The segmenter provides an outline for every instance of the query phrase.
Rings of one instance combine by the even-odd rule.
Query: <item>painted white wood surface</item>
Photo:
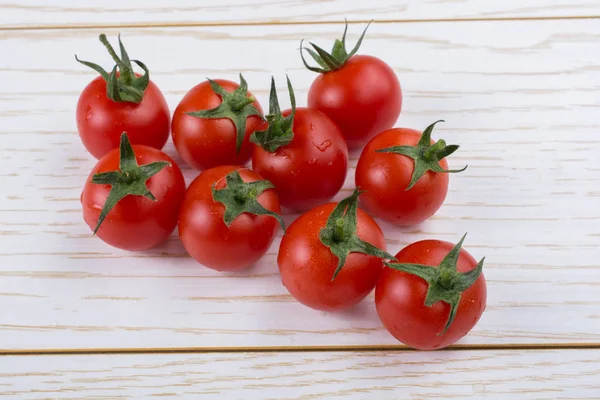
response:
[[[596,0],[529,0],[525,2],[520,0],[462,0],[458,1],[436,0],[373,0],[369,1],[341,0],[303,0],[205,0],[193,2],[186,0],[175,0],[168,2],[141,0],[126,1],[114,0],[61,0],[50,3],[43,0],[0,1],[0,27],[63,26],[85,26],[91,24],[118,26],[122,24],[200,24],[315,22],[352,20],[413,20],[507,18],[526,18],[600,15],[600,3]]]
[[[600,351],[577,350],[559,351],[505,351],[465,351],[378,353],[264,353],[179,355],[167,354],[80,356],[37,356],[0,358],[0,397],[23,399],[135,399],[156,397],[165,398],[249,400],[319,399],[371,399],[375,397],[382,399],[512,399],[516,400],[597,399],[600,392]]]
[[[594,20],[465,23],[373,24],[362,51],[384,58],[397,70],[406,98],[398,125],[422,128],[438,118],[446,119],[434,135],[463,146],[449,161],[455,167],[469,163],[467,172],[452,176],[449,197],[437,216],[420,226],[401,230],[382,223],[392,253],[418,239],[437,238],[454,241],[468,231],[465,247],[478,259],[486,255],[485,273],[489,286],[488,308],[478,326],[461,343],[493,344],[510,343],[600,342],[600,276],[597,259],[600,240],[600,140],[598,135],[600,103],[600,25]],[[79,91],[96,74],[75,62],[73,54],[110,66],[110,59],[97,39],[97,30],[0,31],[0,127],[0,311],[0,349],[308,345],[364,345],[397,343],[379,324],[371,297],[351,312],[329,314],[314,312],[293,301],[279,281],[275,259],[279,239],[259,265],[239,274],[220,274],[202,267],[187,257],[176,236],[162,247],[145,253],[129,253],[113,249],[91,235],[81,216],[79,198],[81,187],[94,162],[82,146],[76,133],[74,109]],[[122,34],[131,56],[143,60],[152,70],[152,78],[165,92],[172,110],[188,88],[208,76],[235,79],[241,70],[265,107],[271,72],[283,91],[285,73],[289,73],[301,105],[314,74],[303,69],[297,51],[302,36],[328,46],[340,32],[340,25],[123,29]],[[353,186],[351,169],[344,194]],[[362,27],[355,26],[350,39],[355,40]],[[186,168],[188,181],[197,173]],[[171,143],[166,152],[175,155]]]

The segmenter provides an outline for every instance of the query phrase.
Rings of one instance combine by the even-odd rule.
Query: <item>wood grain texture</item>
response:
[[[433,238],[455,241],[468,231],[465,247],[478,259],[486,255],[485,273],[489,286],[488,308],[479,324],[461,343],[470,344],[600,342],[600,277],[597,259],[600,240],[599,138],[600,72],[598,64],[600,25],[593,21],[488,22],[480,24],[473,35],[473,23],[373,24],[362,51],[385,59],[394,67],[403,85],[405,100],[398,126],[421,128],[442,117],[447,121],[434,134],[462,147],[450,160],[451,168],[469,164],[467,172],[452,176],[449,197],[436,216],[420,226],[400,230],[382,223],[391,253],[418,239]],[[275,259],[279,238],[261,263],[242,273],[218,274],[191,261],[175,236],[161,247],[140,254],[114,250],[92,236],[81,215],[79,199],[81,187],[94,162],[81,145],[76,132],[74,111],[79,91],[95,74],[75,62],[72,54],[110,66],[110,61],[97,39],[97,30],[0,31],[0,53],[11,56],[0,59],[0,180],[0,345],[2,349],[341,345],[396,344],[379,323],[371,296],[352,311],[331,314],[312,311],[294,302],[280,282]],[[190,87],[208,76],[236,79],[240,70],[265,107],[271,72],[275,74],[279,88],[283,91],[286,72],[291,76],[299,103],[304,106],[308,86],[315,75],[303,69],[297,51],[302,36],[328,46],[340,31],[337,25],[261,27],[212,27],[180,29],[126,29],[121,32],[131,56],[142,60],[151,68],[153,80],[165,91],[172,110]],[[338,198],[351,192],[354,168]],[[184,170],[188,181],[198,173],[188,168]],[[170,143],[165,150],[180,161]],[[349,40],[356,41],[358,31],[354,30]]]
[[[600,16],[600,3],[595,0],[532,0],[525,2],[517,0],[461,0],[457,1],[435,0],[385,0],[363,1],[335,0],[322,1],[318,0],[206,0],[195,2],[187,0],[176,0],[166,3],[142,1],[94,0],[83,2],[68,0],[55,1],[50,5],[42,0],[0,1],[0,27],[9,28],[19,27],[108,25],[115,26],[137,24],[147,25],[180,24],[215,24],[315,22],[339,22],[346,18],[350,21],[381,20],[408,21],[414,20],[524,18],[590,16]]]
[[[176,355],[62,356],[0,357],[0,397],[24,399],[117,399],[164,398],[266,400],[302,399],[371,399],[375,396],[382,399],[513,399],[518,400],[597,399],[600,387],[597,377],[600,373],[600,351],[573,350],[569,351],[468,351],[377,353],[268,353]]]

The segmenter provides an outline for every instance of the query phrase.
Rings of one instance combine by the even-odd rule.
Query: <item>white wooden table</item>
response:
[[[289,0],[176,0],[165,6],[149,1],[115,1],[0,1],[0,354],[0,396],[13,399],[146,398],[151,396],[236,399],[353,398],[599,399],[600,389],[600,0],[460,0],[293,1]],[[435,119],[445,119],[436,134],[462,147],[450,160],[453,167],[469,164],[467,172],[452,178],[448,200],[434,218],[418,227],[398,229],[382,223],[391,253],[418,239],[433,238],[455,241],[469,231],[466,247],[478,259],[486,255],[488,309],[474,331],[450,349],[436,352],[409,352],[388,334],[377,319],[372,295],[351,312],[319,314],[295,302],[280,283],[275,260],[279,237],[260,264],[242,273],[224,274],[203,268],[186,255],[175,234],[165,245],[143,254],[119,251],[94,238],[83,221],[79,201],[82,184],[96,160],[86,153],[75,130],[75,106],[80,91],[96,73],[76,63],[73,54],[109,67],[113,64],[96,38],[101,31],[113,38],[120,32],[130,54],[149,65],[153,80],[164,90],[172,111],[187,89],[209,76],[236,79],[240,71],[265,107],[272,73],[282,88],[286,72],[292,79],[301,105],[314,74],[304,69],[297,52],[301,37],[328,46],[342,33],[344,16],[351,22],[348,40],[354,42],[370,18],[375,19],[360,50],[388,60],[400,78],[405,98],[398,125],[422,129]],[[340,198],[351,190],[357,152],[351,155],[352,169]],[[165,150],[180,162],[170,141]],[[186,167],[187,182],[198,173]]]

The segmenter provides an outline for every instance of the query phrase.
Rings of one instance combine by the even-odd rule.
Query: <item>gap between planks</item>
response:
[[[174,28],[244,26],[274,26],[297,25],[319,25],[338,24],[344,22],[340,20],[310,21],[285,21],[276,20],[272,21],[251,21],[229,22],[167,22],[145,23],[101,24],[32,25],[0,26],[0,31],[48,30],[104,29],[152,28]],[[527,17],[490,17],[456,18],[412,19],[348,20],[348,24],[365,24],[373,21],[379,24],[426,23],[467,22],[510,21],[535,21],[600,19],[600,15],[582,15],[580,16],[549,16]]]
[[[102,355],[153,354],[208,354],[219,353],[224,354],[247,353],[301,353],[324,352],[411,352],[419,351],[402,345],[373,345],[371,346],[301,346],[221,347],[141,348],[113,348],[81,349],[35,349],[13,350],[0,350],[0,356],[32,356],[63,355],[69,356],[74,355]],[[483,344],[454,345],[436,351],[472,351],[491,350],[498,351],[505,350],[509,351],[520,350],[532,351],[541,350],[600,350],[600,343],[568,343],[499,344],[495,345]]]

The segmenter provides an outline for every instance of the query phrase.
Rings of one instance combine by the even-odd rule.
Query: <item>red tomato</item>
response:
[[[125,63],[114,54],[116,63],[127,67],[125,74],[122,66],[120,73],[115,70],[110,74],[95,64],[82,62],[98,71],[102,71],[100,76],[91,81],[84,89],[79,98],[76,109],[76,118],[78,131],[81,139],[88,152],[98,159],[110,151],[119,147],[120,139],[122,132],[126,131],[132,144],[144,145],[160,149],[165,145],[169,135],[170,113],[167,103],[160,89],[150,79],[145,83],[140,74],[134,73],[130,62]],[[110,96],[107,87],[107,82],[112,74],[116,75],[114,82],[116,86],[115,92],[119,93],[119,88],[127,87],[137,91],[141,98],[135,99],[123,95],[119,98],[114,95]],[[105,36],[101,34],[101,41],[112,49],[106,40]],[[138,62],[143,68],[147,76],[148,69]],[[129,82],[125,81],[125,76],[129,76]]]
[[[355,174],[355,185],[366,191],[361,197],[361,206],[373,216],[397,225],[412,225],[420,223],[434,215],[442,205],[447,195],[449,178],[447,172],[459,172],[463,170],[449,170],[445,156],[456,150],[459,146],[446,146],[443,139],[436,143],[429,138],[435,122],[427,128],[423,134],[417,130],[405,128],[394,128],[383,132],[374,137],[363,150],[358,161]],[[415,173],[415,158],[392,151],[399,146],[410,146],[409,152],[414,152],[421,167]],[[422,154],[431,149],[431,159],[427,160]],[[390,152],[377,152],[386,148]]]
[[[275,184],[283,206],[295,211],[302,211],[307,210],[329,200],[335,196],[343,186],[347,174],[348,158],[348,150],[343,138],[336,125],[324,114],[319,111],[306,108],[298,108],[296,112],[293,125],[294,139],[288,145],[280,147],[273,153],[269,152],[258,146],[254,148],[252,159],[252,169]],[[288,116],[292,110],[284,110],[283,117]]]
[[[348,160],[348,149],[337,126],[322,112],[308,108],[295,108],[295,100],[293,108],[280,113],[278,108],[272,111],[268,117],[276,120],[270,126],[263,143],[257,139],[252,156],[252,169],[276,186],[282,206],[295,211],[304,211],[328,201],[336,195],[343,186],[347,174]],[[276,149],[269,147],[270,139],[280,140],[286,132],[275,132],[283,121],[291,124],[293,138],[278,142]],[[274,85],[270,94],[276,98]],[[290,95],[294,96],[290,86]]]
[[[395,124],[401,112],[402,100],[401,86],[393,70],[386,63],[375,57],[364,55],[354,55],[344,66],[338,70],[321,74],[315,80],[310,87],[308,95],[308,107],[317,109],[328,115],[340,128],[350,149],[360,148],[372,137],[383,130],[390,128]]]
[[[179,218],[179,235],[187,252],[198,262],[209,268],[222,271],[240,270],[253,264],[263,256],[272,244],[280,222],[275,214],[280,212],[280,206],[277,194],[272,185],[250,169],[237,166],[218,166],[204,171],[193,180],[186,192]],[[231,172],[237,172],[242,179],[234,186],[240,188],[240,204],[251,205],[251,201],[257,202],[271,214],[257,215],[246,210],[237,216],[233,213],[229,226],[225,223],[226,207],[223,203],[215,201],[211,188],[215,185],[215,190],[234,189]],[[245,191],[243,182],[250,183],[260,182],[264,185],[250,198],[244,195]]]
[[[203,82],[195,86],[186,93],[174,112],[172,123],[172,134],[174,143],[179,154],[190,166],[201,170],[220,165],[243,165],[249,161],[251,154],[250,135],[257,130],[264,129],[265,124],[261,117],[262,109],[258,101],[252,101],[253,95],[247,91],[247,84],[241,77],[241,85],[231,81],[219,79],[212,81],[222,88],[221,94],[215,93],[210,81]],[[245,122],[245,128],[241,127],[240,136],[232,119],[225,115],[233,116]],[[188,113],[201,111],[212,117],[201,117],[188,114]],[[206,113],[216,108],[217,112]],[[240,109],[232,112],[231,107]],[[233,93],[228,96],[222,93]]]
[[[179,208],[185,192],[185,182],[181,170],[173,160],[160,150],[148,146],[138,145],[131,146],[124,133],[120,149],[114,149],[99,160],[86,181],[81,196],[84,220],[90,228],[96,229],[103,209],[110,208],[96,233],[105,242],[115,247],[132,251],[149,249],[165,241],[174,229],[177,223]],[[109,199],[119,198],[118,193],[124,194],[128,191],[129,195],[123,198],[111,208]],[[123,157],[130,162],[123,169]]]
[[[486,307],[487,285],[483,274],[476,275],[479,265],[468,252],[460,248],[462,241],[456,246],[448,242],[436,240],[424,240],[409,245],[397,254],[395,264],[419,264],[431,267],[426,270],[430,282],[414,274],[386,267],[382,273],[376,287],[375,298],[377,312],[385,328],[399,341],[411,347],[422,350],[438,349],[451,345],[464,336],[477,324]],[[436,293],[452,297],[452,293],[459,296],[457,300],[456,314],[453,321],[450,317],[451,307],[448,302],[439,300],[439,296],[430,293],[432,304],[426,305],[427,292],[434,284]],[[466,277],[462,274],[470,272],[475,280],[467,289],[461,292],[457,285]],[[454,248],[456,253],[450,263],[451,268],[442,274],[439,266]],[[444,332],[445,328],[450,321],[448,329]],[[484,264],[482,259],[479,264]]]
[[[307,68],[320,74],[311,85],[308,94],[308,107],[317,109],[328,115],[340,128],[350,149],[360,148],[377,133],[390,128],[395,124],[400,114],[402,106],[402,90],[398,79],[393,69],[385,62],[375,57],[367,55],[354,55],[358,49],[366,32],[366,28],[359,41],[353,50],[348,54],[345,49],[345,30],[342,41],[337,40],[331,55],[317,46],[312,45],[320,56],[319,62],[320,68],[311,67],[303,60]]]
[[[386,244],[382,231],[374,220],[365,212],[356,208],[356,198],[360,192],[356,192],[339,203],[329,203],[316,207],[297,218],[288,228],[281,242],[277,261],[283,285],[301,303],[313,309],[327,311],[346,309],[358,303],[372,291],[380,275],[383,265],[381,258],[393,258],[385,252]],[[336,214],[348,204],[348,212],[342,219],[345,223],[338,239],[333,236],[323,234],[323,228],[330,227],[334,230],[340,218]],[[343,246],[350,241],[361,241],[363,250],[359,250],[357,246],[350,246],[345,261],[334,254],[334,249],[325,243]],[[370,248],[367,255],[364,251],[366,247]],[[323,235],[330,240],[323,241]],[[343,247],[340,251],[344,253]]]

